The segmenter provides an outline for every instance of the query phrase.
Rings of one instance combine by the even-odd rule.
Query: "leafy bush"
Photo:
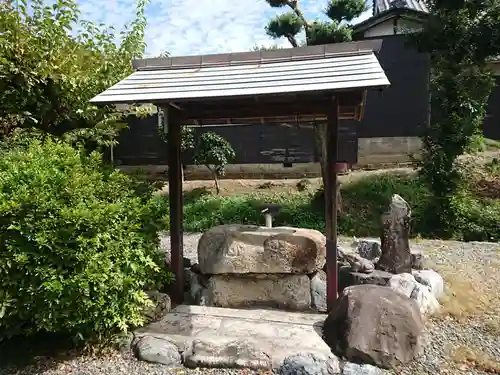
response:
[[[213,226],[230,223],[263,224],[264,219],[260,211],[261,203],[275,203],[281,205],[281,212],[273,219],[273,225],[278,226],[284,225],[316,229],[324,232],[324,201],[322,189],[315,192],[301,191],[276,192],[261,190],[248,195],[220,196],[208,194],[198,194],[194,197],[190,195],[185,197],[184,215],[186,231],[198,232],[207,230]],[[339,219],[339,232],[344,235],[368,237],[381,235],[381,215],[387,208],[392,194],[400,194],[412,207],[412,236],[420,235],[426,237],[436,237],[435,229],[427,219],[427,212],[430,206],[430,194],[423,181],[416,175],[407,175],[382,174],[363,178],[343,186],[343,213]],[[469,194],[457,198],[454,205],[457,217],[461,218],[459,225],[454,228],[453,238],[464,240],[498,240],[500,236],[500,201],[480,199]],[[162,202],[163,207],[168,205]]]
[[[117,112],[114,106],[97,107],[89,103],[90,99],[125,77],[133,71],[130,61],[143,55],[145,47],[144,30],[146,26],[145,11],[147,0],[137,0],[135,16],[117,36],[117,31],[104,25],[97,25],[81,18],[81,10],[76,1],[58,0],[49,2],[40,0],[32,1],[0,1],[0,70],[2,78],[2,88],[0,92],[0,134],[9,134],[12,129],[32,127],[41,129],[52,134],[65,135],[68,140],[77,141],[91,140],[106,146],[116,143],[116,136],[123,127],[122,121],[127,114],[145,115],[142,109],[133,106],[126,110]]]
[[[37,332],[63,332],[75,334],[79,338],[101,337],[118,330],[143,323],[143,310],[150,303],[144,291],[168,280],[169,274],[161,272],[160,267],[164,263],[157,249],[158,241],[157,233],[162,213],[152,199],[150,190],[121,173],[104,167],[99,154],[93,153],[89,156],[65,143],[47,139],[31,141],[28,145],[16,145],[0,152],[0,340],[16,334],[26,335]]]
[[[194,160],[197,165],[205,165],[211,173],[215,183],[215,187],[218,195],[220,193],[219,178],[225,175],[225,168],[231,159],[235,159],[235,152],[230,143],[223,137],[213,132],[206,132],[201,134],[196,146],[196,150]]]

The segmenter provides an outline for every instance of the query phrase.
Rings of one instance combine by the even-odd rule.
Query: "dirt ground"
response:
[[[221,195],[226,195],[243,194],[253,192],[257,190],[263,190],[275,192],[280,192],[292,190],[296,190],[297,183],[302,179],[289,179],[275,180],[257,179],[239,179],[235,180],[225,179],[220,180]],[[344,175],[340,175],[339,179],[342,184],[350,183],[366,176],[393,173],[416,173],[412,168],[394,168],[393,169],[373,170],[356,170]],[[183,191],[188,192],[197,189],[204,188],[209,191],[215,191],[214,180],[194,180],[192,181],[184,181],[183,186]],[[313,189],[321,185],[321,178],[308,178],[310,188]],[[168,184],[162,189],[162,193],[168,193]]]
[[[281,179],[277,180],[263,179],[220,179],[221,195],[245,194],[259,190],[264,190],[274,192],[279,192],[288,191],[291,189],[296,190],[297,183],[302,179]],[[354,170],[346,174],[338,176],[341,184],[346,184],[368,176],[374,175],[398,173],[401,174],[412,174],[416,172],[413,168],[386,168],[378,170]],[[472,155],[465,155],[460,159],[466,163],[472,163],[478,165],[483,165],[495,159],[500,159],[500,149],[490,150]],[[183,191],[188,192],[197,189],[203,188],[209,191],[215,192],[214,180],[187,180],[183,182]],[[308,178],[310,188],[313,189],[321,186],[321,178]],[[168,193],[168,184],[164,185],[161,194]]]

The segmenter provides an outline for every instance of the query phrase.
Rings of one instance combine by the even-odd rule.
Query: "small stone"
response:
[[[371,273],[375,270],[375,268],[374,264],[370,260],[360,257],[356,259],[356,261],[351,264],[352,269],[354,272]]]
[[[185,269],[185,279],[186,287],[185,296],[185,300],[188,304],[192,304],[202,306],[207,306],[204,296],[204,282],[206,282],[205,277],[192,271],[191,269]]]
[[[383,371],[379,368],[368,364],[362,364],[362,365],[350,362],[346,362],[343,369],[343,375],[384,375]]]
[[[195,273],[201,273],[201,269],[198,263],[194,263],[196,264],[193,264],[190,268],[191,271]]]
[[[363,258],[368,260],[373,261],[377,259],[381,256],[381,247],[379,241],[369,240],[358,240],[357,243],[357,251],[359,255]]]
[[[423,253],[419,252],[412,252],[411,255],[411,259],[412,269],[419,270],[420,270],[424,269],[425,257]]]
[[[156,291],[150,291],[146,293],[151,301],[152,301],[153,305],[148,307],[145,311],[145,315],[149,321],[156,321],[160,319],[168,312],[170,311],[171,307],[171,302],[170,298],[167,294]]]
[[[340,364],[339,358],[333,355],[327,360],[327,372],[329,375],[332,374],[339,374],[341,373]]]
[[[394,275],[388,282],[387,286],[396,291],[414,300],[418,305],[422,316],[436,313],[440,308],[439,303],[432,293],[429,287],[419,283],[412,274],[406,273]]]
[[[278,370],[278,374],[283,375],[332,375],[341,373],[339,361],[337,357],[333,356],[330,358],[326,358],[317,354],[311,353],[303,353],[285,358],[283,365]]]
[[[316,310],[320,312],[327,312],[327,303],[326,298],[327,300],[326,281],[326,272],[322,271],[319,271],[311,277],[311,307]]]
[[[390,279],[394,275],[385,271],[375,270],[371,273],[367,273],[353,272],[350,266],[344,266],[339,268],[339,286],[340,290],[355,285],[360,285],[369,284],[385,286]]]
[[[181,365],[181,356],[177,347],[171,342],[151,336],[145,336],[139,340],[135,347],[137,357],[141,360],[154,363],[159,363],[170,366]]]
[[[374,271],[375,267],[373,262],[360,256],[360,255],[345,251],[342,247],[338,246],[337,251],[338,259],[342,262],[350,264],[351,268],[351,271],[355,272],[366,273],[370,273]]]
[[[438,301],[443,295],[444,291],[444,280],[436,271],[428,269],[430,270],[424,270],[414,271],[413,275],[416,281],[430,288],[431,292]]]
[[[270,370],[272,367],[272,361],[270,357],[267,353],[261,351],[248,341],[244,339],[235,340],[230,342],[220,343],[197,339],[193,341],[190,348],[183,353],[185,367],[195,368],[199,367],[218,368],[245,368],[257,370],[262,369]]]

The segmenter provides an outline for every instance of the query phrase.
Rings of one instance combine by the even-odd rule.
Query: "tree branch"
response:
[[[306,34],[310,31],[311,27],[311,23],[307,21],[302,11],[300,10],[299,5],[299,0],[290,0],[286,2],[288,3],[287,4],[293,11],[302,22],[303,22],[306,33]]]
[[[293,35],[287,35],[286,37],[289,42],[292,46],[293,48],[298,47],[298,43],[296,39]]]

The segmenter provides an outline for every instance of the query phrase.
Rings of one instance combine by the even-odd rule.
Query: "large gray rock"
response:
[[[367,285],[360,285],[346,288],[327,318],[323,327],[323,338],[336,354],[354,362],[363,362],[386,368],[394,368],[402,364],[408,363],[421,353],[421,336],[424,325],[423,320],[417,305],[413,300],[385,286]]]
[[[340,374],[341,372],[338,358],[334,356],[326,358],[313,353],[302,353],[289,357],[285,358],[283,365],[278,370],[278,374],[283,375],[331,375]]]
[[[438,301],[432,293],[429,287],[418,282],[412,274],[405,273],[392,276],[387,285],[387,286],[400,293],[414,300],[418,305],[422,316],[432,315],[440,310],[440,305]]]
[[[433,270],[424,270],[414,271],[413,275],[416,281],[428,287],[433,295],[438,301],[443,296],[444,292],[444,281],[442,277],[438,273]]]
[[[311,277],[311,307],[316,310],[320,312],[327,312],[327,300],[326,271],[319,271]]]
[[[381,238],[381,255],[379,260],[376,265],[377,269],[396,274],[401,273],[411,273],[412,263],[409,241],[411,210],[408,204],[403,198],[398,195],[393,195],[388,211],[382,217],[383,232]]]
[[[252,343],[244,339],[236,340],[224,343],[198,339],[193,341],[189,349],[183,353],[184,365],[191,368],[203,367],[212,368],[234,368],[263,369],[270,370],[272,367],[272,361],[269,355],[255,347]]]
[[[137,357],[142,360],[154,363],[159,363],[170,366],[177,366],[181,364],[181,356],[176,345],[168,341],[151,336],[143,336],[137,343],[135,347],[135,352]]]
[[[342,374],[345,375],[383,375],[384,373],[380,368],[367,364],[358,364],[350,362],[346,362],[344,366]]]
[[[204,299],[208,306],[227,307],[237,308],[251,306],[263,306],[283,308],[287,308],[295,310],[306,310],[310,308],[311,302],[310,278],[306,275],[298,275],[254,274],[252,275],[214,275],[210,277],[207,288],[203,292]]]
[[[308,274],[318,271],[324,266],[326,258],[326,238],[321,232],[315,230],[284,227],[269,228],[247,225],[233,224],[218,226],[213,228],[203,234],[198,243],[198,257],[201,274],[212,274],[282,273],[293,273]]]

